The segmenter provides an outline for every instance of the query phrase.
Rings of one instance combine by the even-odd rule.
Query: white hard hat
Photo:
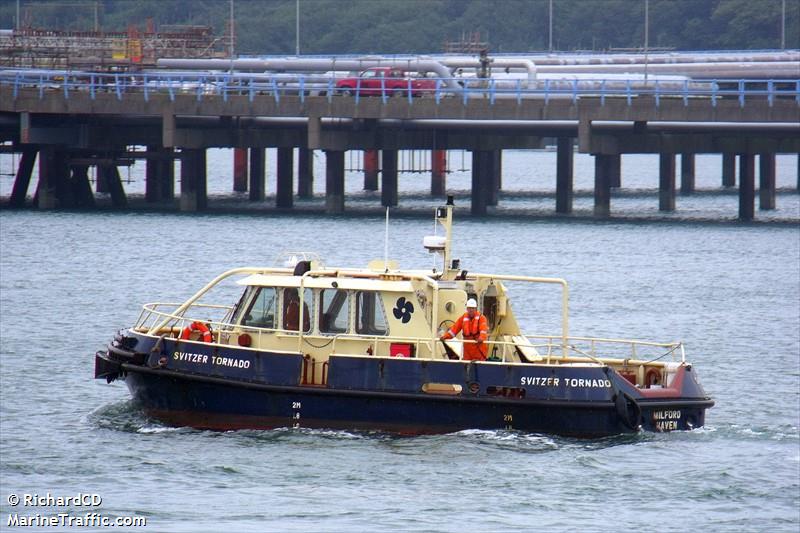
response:
[[[477,301],[473,298],[469,298],[466,303],[466,307],[469,308],[477,308]]]

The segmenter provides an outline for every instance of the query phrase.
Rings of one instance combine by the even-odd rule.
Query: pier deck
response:
[[[675,156],[681,154],[681,175],[692,176],[694,154],[723,153],[723,186],[730,177],[731,158],[739,157],[739,219],[751,220],[755,213],[755,155],[759,155],[761,209],[774,208],[774,154],[800,152],[800,82],[741,83],[723,91],[715,83],[699,90],[694,84],[668,90],[619,88],[606,90],[495,88],[493,84],[453,93],[439,88],[420,98],[344,96],[327,91],[298,91],[267,83],[244,83],[241,78],[174,80],[127,75],[77,77],[66,72],[60,77],[7,79],[0,86],[0,139],[8,149],[22,154],[10,206],[24,206],[34,158],[39,157],[40,181],[35,199],[38,208],[91,207],[94,198],[85,174],[88,166],[96,166],[118,208],[127,205],[124,191],[116,168],[134,157],[147,159],[148,201],[156,202],[174,196],[173,159],[181,159],[180,210],[203,210],[208,204],[205,181],[205,149],[226,146],[248,151],[250,177],[244,185],[253,201],[263,201],[263,148],[278,148],[277,207],[293,207],[292,149],[299,148],[306,159],[314,149],[326,152],[327,212],[344,211],[344,151],[382,152],[382,205],[397,205],[397,150],[470,150],[473,155],[472,214],[481,215],[496,202],[502,171],[501,150],[541,148],[545,139],[557,139],[556,211],[565,214],[572,212],[572,148],[595,156],[595,216],[610,215],[610,189],[619,185],[619,161],[622,154],[660,153],[659,208],[665,212],[675,210]],[[298,189],[309,195],[308,165],[297,171]],[[444,191],[441,171],[432,190]],[[691,178],[682,180],[682,192],[691,192]],[[132,155],[129,146],[146,146],[148,150]]]

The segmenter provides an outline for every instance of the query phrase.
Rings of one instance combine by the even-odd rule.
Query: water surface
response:
[[[617,530],[797,531],[800,524],[800,229],[794,225],[531,221],[521,218],[456,220],[454,254],[472,271],[565,277],[571,284],[572,334],[686,342],[687,355],[717,405],[707,413],[707,427],[690,432],[630,435],[597,440],[580,440],[504,431],[464,431],[447,435],[404,437],[373,433],[296,430],[212,432],[166,427],[145,417],[131,402],[123,384],[93,381],[93,353],[137,317],[142,302],[183,300],[220,272],[235,266],[269,264],[280,249],[317,250],[329,265],[358,266],[383,255],[383,217],[246,215],[125,214],[0,211],[0,528],[13,510],[6,500],[11,493],[100,493],[102,514],[147,516],[147,531],[436,531]],[[433,262],[420,243],[433,226],[432,218],[396,217],[391,228],[390,255],[407,267],[429,267]],[[527,331],[547,333],[558,329],[558,292],[515,286],[512,302]]]

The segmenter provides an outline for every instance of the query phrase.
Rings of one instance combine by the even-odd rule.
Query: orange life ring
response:
[[[212,342],[213,338],[210,328],[204,323],[195,321],[191,323],[191,324],[183,329],[179,339],[186,340],[190,339],[192,332],[199,332],[201,337],[197,340],[208,343]]]
[[[661,385],[661,373],[657,368],[652,368],[646,371],[645,378],[645,385],[648,389],[653,385]]]

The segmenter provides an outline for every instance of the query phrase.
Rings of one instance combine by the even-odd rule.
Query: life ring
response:
[[[204,323],[195,321],[191,323],[191,324],[183,329],[179,338],[183,340],[188,340],[193,332],[199,332],[200,334],[199,341],[208,343],[212,342],[213,338],[210,328]]]
[[[661,373],[658,369],[654,368],[650,368],[645,375],[645,387],[649,388],[654,385],[661,385]]]

